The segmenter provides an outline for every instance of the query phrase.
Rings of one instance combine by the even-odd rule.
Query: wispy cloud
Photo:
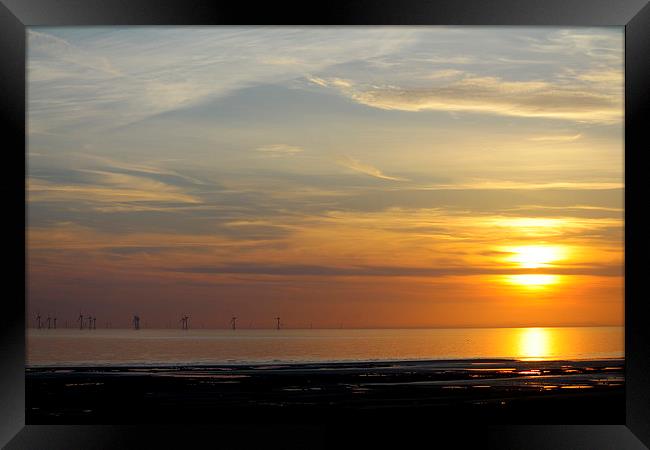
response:
[[[605,61],[617,63],[622,62],[622,54],[623,42],[617,36],[597,31],[593,29],[586,29],[582,30],[573,28],[553,31],[542,39],[530,39],[528,48],[532,51],[543,53],[571,55],[573,57],[585,56],[600,61]]]
[[[468,182],[458,182],[451,184],[434,184],[422,186],[415,189],[424,190],[446,190],[450,189],[457,190],[553,190],[557,189],[580,190],[601,190],[624,189],[624,182],[575,182],[571,181],[561,182],[523,182],[504,180],[482,180]]]
[[[330,77],[326,79],[310,75],[306,77],[307,80],[313,83],[322,87],[328,87],[351,88],[353,83],[347,80],[335,77]]]
[[[205,181],[180,173],[179,171],[170,169],[149,163],[137,163],[121,161],[111,158],[90,154],[80,153],[73,156],[82,159],[87,159],[99,167],[97,170],[113,171],[118,172],[122,171],[136,175],[160,175],[180,179],[192,184],[201,185],[207,185]]]
[[[70,31],[44,28],[28,30],[29,65],[28,71],[31,130],[46,133],[68,127],[80,126],[101,129],[134,123],[159,114],[199,103],[206,99],[225,95],[249,85],[288,82],[306,73],[319,71],[326,67],[366,57],[376,57],[396,51],[411,42],[418,33],[415,29],[393,30],[389,33],[381,30],[352,30],[343,34],[317,28],[306,32],[299,28],[269,28],[231,27],[227,29],[198,29],[190,31],[176,28],[137,29],[128,27],[97,34],[85,29]],[[299,40],[302,45],[293,45]]]
[[[62,38],[30,29],[28,30],[29,44],[29,50],[32,58],[38,60],[41,58],[45,58],[66,64],[66,66],[60,66],[58,71],[51,67],[51,71],[36,70],[34,74],[30,74],[33,81],[43,81],[48,79],[65,78],[68,73],[65,69],[70,70],[71,65],[112,76],[119,76],[123,73],[115,67],[108,58],[94,54],[93,52],[86,51]]]
[[[467,74],[450,82],[429,87],[367,86],[362,85],[341,87],[330,82],[325,85],[331,87],[338,87],[343,94],[364,105],[387,110],[418,111],[439,111],[485,113],[509,116],[570,120],[579,122],[612,123],[620,122],[623,116],[622,96],[596,90],[588,86],[555,82],[543,80],[529,81],[513,81],[501,78]]]
[[[583,137],[581,133],[578,133],[573,135],[553,135],[537,136],[531,137],[527,140],[533,141],[540,142],[568,142],[575,141]]]
[[[375,167],[368,164],[363,163],[358,160],[345,155],[340,155],[337,159],[337,163],[344,167],[366,175],[380,179],[392,181],[408,181],[407,179],[399,177],[391,176],[385,174],[379,169]]]
[[[294,155],[300,153],[304,151],[304,149],[298,146],[283,144],[271,144],[255,148],[255,150],[264,154],[268,156],[275,156],[273,157]]]
[[[218,266],[199,266],[168,269],[171,271],[202,274],[239,274],[289,276],[342,276],[365,277],[434,277],[514,274],[545,273],[560,275],[585,275],[608,276],[621,276],[622,270],[621,265],[597,265],[589,267],[560,267],[527,269],[523,268],[467,267],[416,267],[394,266],[361,266],[343,267],[315,265],[264,264],[246,263]]]
[[[105,203],[125,208],[129,205],[134,205],[140,209],[142,202],[168,202],[196,204],[201,202],[198,198],[175,186],[147,178],[126,174],[92,170],[81,170],[93,176],[95,182],[87,184],[71,184],[55,183],[38,179],[29,179],[27,183],[29,202],[84,201],[105,208]]]

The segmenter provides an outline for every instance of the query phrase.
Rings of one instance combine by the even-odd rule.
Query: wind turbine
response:
[[[231,319],[231,321],[232,329],[235,330],[236,328],[236,323],[237,317],[233,316]]]
[[[180,321],[182,324],[182,329],[185,330],[189,329],[189,316],[185,315],[183,315],[180,320]]]

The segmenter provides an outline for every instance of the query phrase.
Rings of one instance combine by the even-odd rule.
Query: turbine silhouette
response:
[[[179,321],[181,322],[181,326],[183,330],[188,330],[189,328],[189,316],[185,315],[183,315]]]

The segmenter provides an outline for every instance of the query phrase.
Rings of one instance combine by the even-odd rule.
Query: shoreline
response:
[[[625,356],[620,357],[584,358],[556,359],[527,359],[505,358],[443,358],[433,359],[429,358],[371,359],[364,360],[354,359],[328,360],[266,360],[198,362],[186,362],[182,361],[170,363],[155,362],[151,363],[115,363],[111,362],[101,363],[95,362],[87,364],[77,364],[66,362],[51,364],[26,364],[25,369],[30,370],[65,369],[78,370],[107,368],[116,369],[168,369],[189,367],[205,369],[223,367],[229,367],[236,368],[274,366],[278,365],[295,367],[304,366],[308,367],[319,366],[335,366],[348,365],[357,366],[395,364],[408,366],[413,365],[442,366],[470,364],[496,364],[500,363],[550,365],[561,363],[580,364],[578,365],[608,362],[614,364],[620,364],[625,362]]]
[[[100,363],[78,364],[69,363],[43,364],[25,364],[26,371],[34,371],[54,369],[84,370],[105,369],[119,370],[140,369],[168,369],[191,368],[195,369],[228,368],[240,369],[248,367],[262,368],[268,366],[306,367],[367,366],[394,364],[401,366],[407,366],[422,365],[432,367],[463,367],[474,364],[490,364],[495,365],[501,363],[524,365],[547,365],[552,366],[562,363],[589,365],[608,362],[614,364],[625,364],[625,357],[605,357],[601,358],[540,359],[490,358],[451,358],[433,359],[429,358],[417,359],[374,359],[360,360],[356,359],[338,360],[305,360],[301,361],[291,360],[241,361],[185,362],[163,363],[157,362],[145,364],[141,363]]]

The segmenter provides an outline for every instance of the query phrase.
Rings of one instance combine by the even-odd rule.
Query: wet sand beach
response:
[[[479,421],[483,423],[607,424],[624,423],[624,359],[569,361],[522,361],[499,359],[428,361],[343,362],[231,365],[83,367],[31,367],[26,370],[26,424],[62,423],[79,424],[183,423],[272,423],[277,422],[310,423],[315,420],[352,421],[379,420],[391,417],[442,422]]]

